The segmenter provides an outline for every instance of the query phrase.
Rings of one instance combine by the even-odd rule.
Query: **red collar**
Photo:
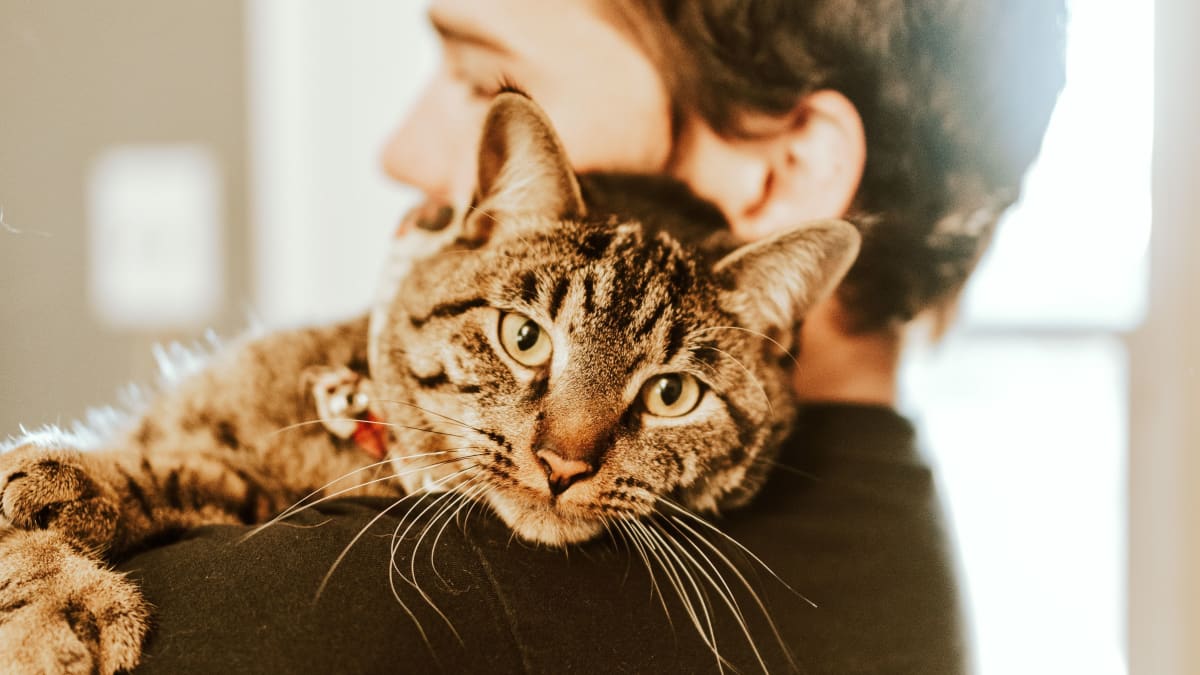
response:
[[[365,411],[359,419],[351,437],[362,450],[377,461],[381,461],[387,456],[387,424],[377,418],[369,411]]]

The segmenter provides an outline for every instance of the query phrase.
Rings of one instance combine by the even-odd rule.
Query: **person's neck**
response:
[[[806,317],[798,339],[798,364],[793,380],[799,400],[813,402],[837,402],[894,406],[896,401],[897,382],[902,342],[900,329],[891,329],[862,333],[853,333],[847,330],[842,304],[835,298],[830,298],[814,308]]]

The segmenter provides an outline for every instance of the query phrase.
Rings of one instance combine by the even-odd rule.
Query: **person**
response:
[[[434,0],[428,14],[442,45],[443,63],[382,153],[388,174],[423,191],[429,202],[416,224],[437,229],[471,194],[478,131],[491,97],[511,85],[526,91],[551,118],[577,171],[668,173],[720,208],[735,235],[749,241],[818,217],[847,216],[865,235],[861,255],[834,296],[814,309],[801,325],[794,386],[806,406],[763,494],[746,509],[721,517],[715,544],[662,553],[701,560],[690,577],[601,545],[564,552],[526,547],[485,516],[436,531],[437,544],[388,536],[401,522],[371,500],[336,501],[244,541],[238,528],[208,528],[124,562],[158,610],[144,671],[372,671],[616,672],[735,670],[919,673],[962,672],[970,667],[953,559],[931,472],[917,448],[913,426],[895,411],[897,374],[905,331],[922,314],[944,322],[1037,151],[1063,78],[1064,7],[1050,0],[751,0],[568,0]],[[711,571],[733,586],[725,596],[696,588]],[[419,593],[396,577],[426,578]],[[367,534],[339,556],[359,531]]]

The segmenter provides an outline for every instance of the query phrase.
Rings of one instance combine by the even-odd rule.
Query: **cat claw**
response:
[[[79,451],[29,446],[24,446],[0,455],[0,522],[22,530],[57,530],[86,547],[104,550],[115,536],[119,513],[116,503],[102,484],[92,478],[85,469]]]

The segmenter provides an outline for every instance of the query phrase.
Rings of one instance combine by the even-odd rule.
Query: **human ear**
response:
[[[715,203],[722,210],[736,235],[747,240],[757,239],[810,220],[843,216],[850,207],[861,179],[866,155],[865,131],[856,107],[842,94],[832,90],[822,90],[803,98],[791,112],[780,117],[747,116],[744,122],[750,137],[722,137],[697,118],[688,121],[681,132],[671,170],[674,175],[688,183],[697,194]]]

